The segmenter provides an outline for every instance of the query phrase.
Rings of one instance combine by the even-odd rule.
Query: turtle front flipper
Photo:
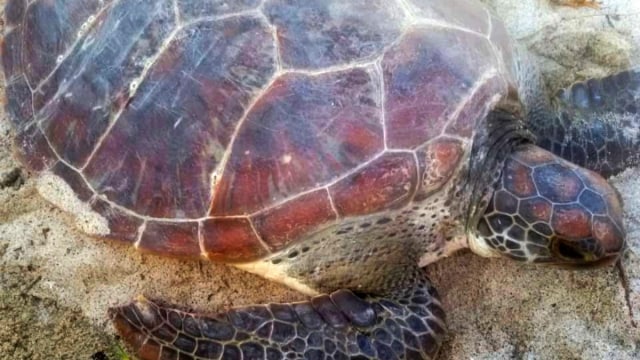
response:
[[[640,70],[636,69],[601,78],[576,83],[560,92],[553,102],[555,116],[533,117],[530,121],[530,127],[538,137],[538,145],[576,164],[597,172],[606,177],[614,175],[629,167],[640,165],[640,90]]]
[[[233,309],[224,314],[211,317],[177,310],[142,298],[124,306],[110,309],[110,314],[119,333],[141,359],[378,359],[434,359],[439,349],[445,330],[445,315],[435,290],[423,275],[412,286],[388,297],[358,296],[348,290],[340,290],[327,295],[320,295],[306,302],[250,306]]]

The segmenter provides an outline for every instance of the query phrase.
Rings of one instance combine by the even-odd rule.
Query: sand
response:
[[[304,299],[302,295],[247,273],[222,265],[166,259],[138,253],[128,246],[94,240],[75,229],[75,219],[43,199],[38,193],[39,180],[24,171],[12,156],[10,149],[12,131],[4,114],[0,114],[0,359],[88,359],[123,359],[106,314],[107,307],[126,302],[140,293],[208,311],[215,311],[236,305]],[[624,197],[630,249],[623,258],[623,267],[584,272],[575,272],[514,264],[508,260],[484,259],[464,251],[427,269],[439,290],[449,317],[449,333],[442,352],[443,359],[600,359],[604,358],[627,359],[640,358],[640,333],[635,325],[640,321],[640,169],[631,169],[613,180]],[[513,33],[540,58],[549,87],[556,88],[589,76],[603,75],[639,62],[640,29],[631,22],[640,15],[640,5],[631,0],[605,0],[601,10],[561,8],[549,5],[546,0],[486,0],[495,5]]]

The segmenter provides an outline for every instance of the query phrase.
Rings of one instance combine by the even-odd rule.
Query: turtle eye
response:
[[[556,253],[561,257],[565,259],[577,261],[584,260],[584,257],[582,253],[576,250],[573,246],[569,245],[567,240],[561,239],[556,239],[555,243]]]

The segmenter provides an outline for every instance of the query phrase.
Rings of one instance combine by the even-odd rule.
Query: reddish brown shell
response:
[[[510,47],[503,28],[484,7],[472,0],[414,1],[370,0],[343,1],[245,0],[226,2],[152,0],[130,1],[92,0],[36,0],[9,0],[5,12],[7,32],[2,45],[2,62],[6,76],[8,111],[17,131],[16,143],[20,159],[29,169],[56,174],[69,184],[78,197],[109,222],[109,237],[133,243],[143,249],[180,256],[206,256],[219,261],[251,261],[280,250],[309,233],[351,217],[399,209],[415,201],[425,201],[451,179],[459,163],[466,160],[471,138],[491,105],[506,93],[510,77]]]

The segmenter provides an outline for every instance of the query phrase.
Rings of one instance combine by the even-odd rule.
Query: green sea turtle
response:
[[[2,44],[2,63],[6,79],[7,109],[16,132],[16,154],[27,169],[55,180],[83,204],[97,222],[90,230],[97,237],[118,240],[152,253],[228,263],[287,285],[313,297],[306,302],[249,306],[210,316],[178,310],[168,305],[143,299],[109,310],[117,329],[141,359],[348,359],[428,359],[436,356],[445,332],[445,316],[436,292],[420,268],[459,249],[468,248],[483,256],[502,256],[525,262],[584,268],[613,263],[625,247],[620,198],[604,178],[638,162],[640,73],[633,71],[577,83],[550,100],[526,54],[513,46],[502,24],[493,13],[474,0],[355,0],[351,1],[255,0],[220,1],[188,0],[9,0],[5,10],[6,31]]]

